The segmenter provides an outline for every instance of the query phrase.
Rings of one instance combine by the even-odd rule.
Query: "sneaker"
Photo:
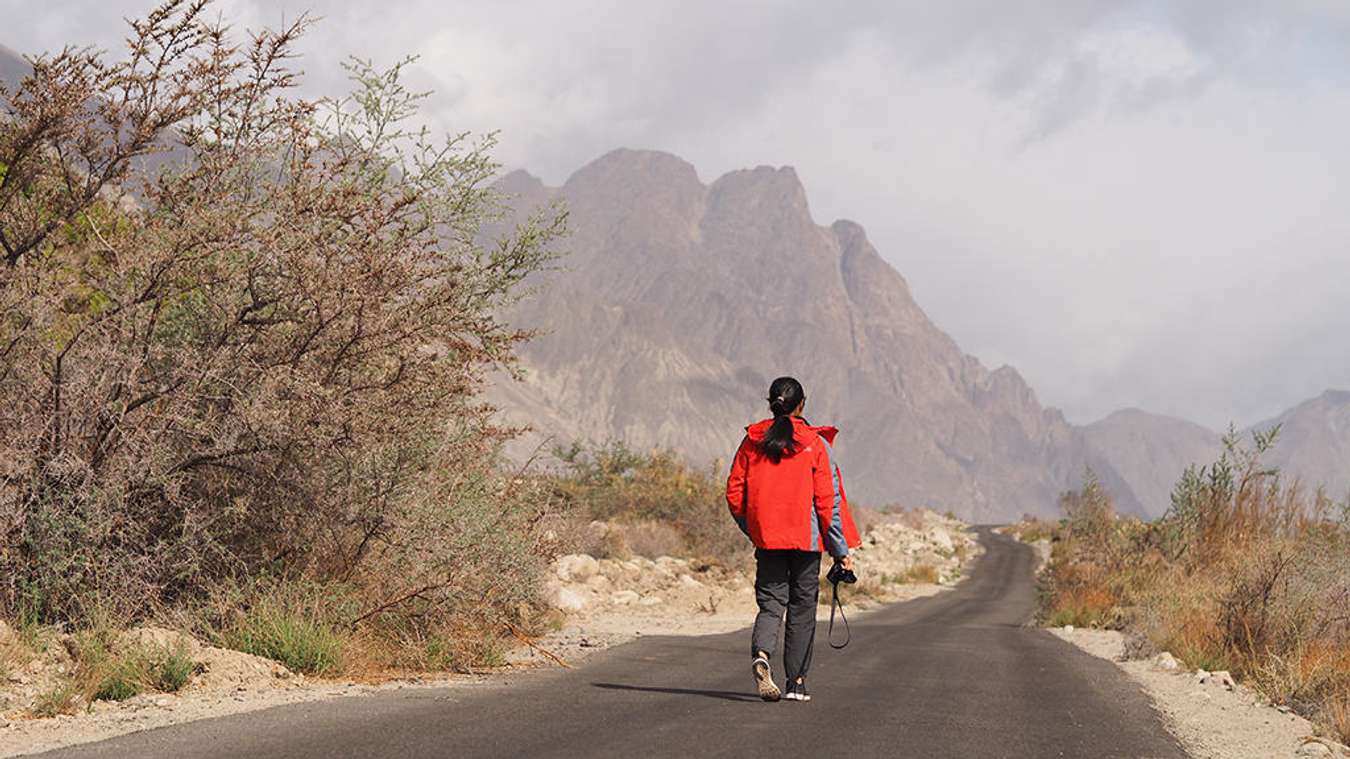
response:
[[[782,693],[773,680],[768,659],[763,657],[756,657],[752,665],[753,672],[759,696],[765,701],[776,702],[781,698]]]
[[[812,699],[803,682],[788,682],[786,691],[781,698],[792,701],[808,702]]]

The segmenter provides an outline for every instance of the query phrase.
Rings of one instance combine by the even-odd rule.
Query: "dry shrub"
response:
[[[1129,627],[1194,668],[1226,669],[1277,703],[1287,704],[1318,721],[1323,729],[1344,736],[1345,697],[1350,684],[1350,508],[1335,505],[1320,492],[1307,496],[1297,484],[1282,483],[1278,471],[1262,465],[1262,458],[1274,444],[1277,430],[1256,433],[1249,449],[1232,433],[1225,439],[1225,453],[1211,465],[1188,468],[1174,491],[1172,510],[1154,524],[1113,518],[1106,498],[1094,482],[1063,500],[1068,519],[1056,533],[1052,560],[1043,589],[1043,613],[1052,623],[1097,624]]]
[[[679,530],[670,524],[649,520],[640,520],[629,523],[616,524],[611,527],[607,537],[621,542],[624,550],[628,556],[640,556],[653,559],[663,556],[682,556],[688,552],[688,548]],[[610,557],[625,558],[611,551]]]
[[[904,582],[914,583],[937,584],[939,581],[939,571],[933,564],[920,562],[910,567],[906,572],[904,576]]]
[[[1333,738],[1344,744],[1350,745],[1350,687],[1340,694],[1325,701],[1321,706],[1317,721],[1320,727],[1324,730]]]
[[[492,141],[441,140],[406,126],[421,98],[399,85],[399,65],[386,73],[353,63],[354,96],[340,101],[310,101],[294,96],[290,58],[308,19],[236,46],[204,2],[168,1],[134,26],[124,60],[76,49],[39,59],[20,87],[0,94],[0,346],[0,613],[51,622],[84,620],[101,607],[126,620],[173,613],[187,606],[217,607],[226,593],[246,615],[269,597],[252,589],[326,585],[352,599],[307,620],[335,631],[372,629],[393,639],[477,626],[497,631],[533,593],[548,548],[539,528],[552,502],[532,484],[502,471],[495,453],[504,437],[477,396],[487,370],[509,364],[521,333],[495,318],[528,274],[543,267],[563,217],[548,212],[486,246],[479,233],[506,210],[487,185],[498,168],[488,155]],[[213,613],[201,625],[228,630],[239,621]],[[152,151],[173,144],[168,160],[150,161]]]
[[[619,555],[625,550],[638,555],[670,555],[672,550],[725,564],[739,561],[749,551],[749,543],[726,511],[724,481],[713,468],[694,468],[671,451],[635,452],[618,442],[603,446],[577,446],[556,452],[566,471],[554,478],[554,490],[569,512],[584,520],[600,520],[619,525],[622,544],[616,536],[609,550]]]

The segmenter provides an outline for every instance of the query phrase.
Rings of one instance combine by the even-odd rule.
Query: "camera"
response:
[[[836,561],[827,574],[827,580],[832,584],[836,585],[840,583],[852,584],[857,582],[857,575],[851,570],[845,569],[842,564]]]

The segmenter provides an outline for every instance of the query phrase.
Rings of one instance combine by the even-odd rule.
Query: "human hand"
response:
[[[846,555],[837,561],[845,570],[853,571],[854,567],[853,559],[851,555]]]

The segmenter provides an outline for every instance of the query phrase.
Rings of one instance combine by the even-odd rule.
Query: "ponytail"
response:
[[[804,399],[804,391],[800,383],[792,377],[780,377],[771,384],[769,391],[769,405],[775,419],[761,442],[761,450],[773,463],[778,463],[784,455],[795,453],[796,444],[791,416],[801,404]]]

